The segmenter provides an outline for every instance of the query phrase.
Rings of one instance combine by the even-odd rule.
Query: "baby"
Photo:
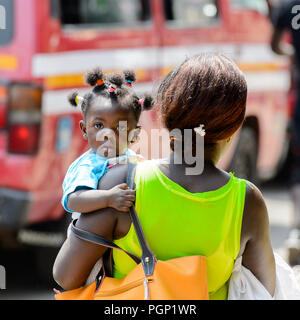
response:
[[[74,92],[69,97],[69,101],[74,107],[81,106],[83,117],[79,124],[84,139],[88,141],[90,149],[73,162],[70,166],[63,182],[63,191],[62,204],[65,210],[73,214],[72,219],[78,218],[79,213],[89,213],[107,207],[111,207],[123,212],[128,212],[135,199],[135,192],[124,183],[116,186],[109,190],[98,190],[98,182],[110,167],[127,160],[142,161],[143,157],[128,148],[128,143],[134,143],[140,132],[141,127],[137,126],[142,110],[150,110],[153,106],[153,98],[147,94],[142,100],[134,93],[131,87],[136,78],[135,73],[129,69],[120,74],[109,74],[106,80],[101,69],[97,68],[86,74],[86,82],[95,88],[83,97]],[[121,132],[127,139],[120,139]]]

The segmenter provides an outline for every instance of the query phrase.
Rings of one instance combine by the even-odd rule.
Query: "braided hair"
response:
[[[136,81],[136,73],[132,70],[124,70],[123,73],[112,73],[106,76],[104,74],[101,68],[97,67],[85,73],[85,82],[93,87],[92,91],[84,95],[83,97],[79,96],[78,91],[72,92],[68,97],[70,104],[75,107],[81,106],[82,113],[85,119],[92,102],[99,96],[109,99],[123,107],[127,108],[132,111],[135,116],[136,121],[138,122],[142,111],[151,110],[154,105],[154,98],[149,94],[145,94],[143,98],[137,96],[132,88],[132,83]]]

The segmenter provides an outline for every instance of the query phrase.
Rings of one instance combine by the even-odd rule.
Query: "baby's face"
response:
[[[98,97],[90,106],[87,112],[85,122],[85,130],[81,128],[91,148],[94,150],[100,155],[108,158],[116,156],[125,152],[128,147],[127,143],[128,139],[128,135],[131,130],[136,128],[137,124],[133,112],[119,106],[111,103],[110,99],[106,99],[102,97]],[[126,128],[126,123],[121,123],[125,121],[128,123]]]

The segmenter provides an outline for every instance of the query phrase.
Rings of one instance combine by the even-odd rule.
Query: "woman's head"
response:
[[[160,112],[162,121],[165,127],[170,131],[174,129],[178,129],[182,130],[182,136],[184,129],[192,129],[202,124],[205,126],[205,145],[211,145],[230,138],[241,126],[244,120],[246,108],[247,88],[245,77],[235,63],[221,54],[200,54],[184,61],[184,62],[168,74],[161,84],[158,91],[157,102]]]
[[[132,84],[136,79],[135,73],[131,70],[126,70],[121,74],[116,73],[110,74],[106,77],[99,67],[87,72],[85,78],[86,82],[93,87],[92,91],[81,98],[76,91],[69,96],[70,103],[74,106],[80,105],[83,113],[83,120],[79,122],[83,136],[88,142],[91,148],[98,152],[101,156],[109,157],[123,153],[127,147],[127,139],[119,144],[120,131],[127,131],[126,138],[129,137],[129,142],[133,142],[138,133],[138,124],[142,110],[150,110],[153,106],[153,100],[151,96],[147,94],[142,100],[135,94],[132,88]]]

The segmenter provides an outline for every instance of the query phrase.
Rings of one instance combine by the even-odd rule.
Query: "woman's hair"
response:
[[[79,96],[77,91],[72,92],[68,97],[68,99],[72,106],[76,107],[81,104],[82,113],[85,119],[90,106],[95,99],[100,96],[112,100],[112,102],[129,109],[134,113],[137,122],[138,122],[142,111],[145,110],[152,110],[154,103],[152,95],[146,94],[143,98],[139,98],[132,89],[132,83],[136,81],[136,73],[132,70],[124,70],[123,74],[113,73],[105,76],[101,68],[98,67],[87,72],[85,76],[85,82],[91,86],[94,87],[92,91],[86,94],[82,97]]]
[[[221,140],[231,137],[240,127],[244,120],[246,108],[247,92],[247,84],[244,75],[233,61],[220,54],[201,54],[185,60],[183,63],[169,73],[162,82],[158,90],[157,101],[157,105],[160,110],[160,116],[162,121],[166,128],[170,131],[177,128],[182,131],[182,137],[184,129],[192,129],[202,124],[205,126],[205,144],[213,144]],[[193,131],[193,146],[195,135]]]

